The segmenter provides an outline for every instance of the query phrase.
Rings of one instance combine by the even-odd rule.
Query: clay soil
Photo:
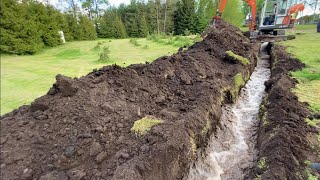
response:
[[[314,115],[308,109],[307,104],[299,102],[297,96],[293,94],[291,89],[295,87],[298,82],[289,75],[289,71],[297,71],[305,65],[285,52],[285,48],[275,44],[271,49],[271,79],[265,83],[268,95],[261,106],[260,117],[261,121],[258,133],[258,142],[257,147],[259,151],[259,159],[256,167],[249,179],[257,178],[264,179],[288,179],[292,180],[299,179],[308,179],[306,173],[307,165],[304,161],[320,162],[319,143],[315,138],[317,131],[314,127],[307,125],[305,119],[309,117],[312,121]]]
[[[196,157],[195,149],[205,146],[207,139],[219,123],[221,112],[221,106],[233,99],[230,92],[238,91],[233,78],[236,74],[240,73],[245,77],[249,77],[255,65],[259,44],[252,43],[243,35],[239,29],[222,22],[217,27],[211,30],[209,35],[202,41],[169,57],[162,57],[150,64],[132,65],[124,69],[118,66],[107,66],[94,71],[83,77],[74,79],[58,74],[56,82],[47,94],[37,99],[29,106],[23,106],[16,110],[1,117],[1,179],[39,179],[43,180],[90,179],[181,179],[188,171],[190,164]],[[150,131],[143,136],[130,131],[135,121],[150,115],[163,121],[162,123],[152,127]],[[250,64],[246,65],[240,63],[225,61],[225,53],[228,49],[250,60]],[[307,115],[305,111],[298,111],[298,115]],[[300,134],[305,130],[296,129]],[[224,101],[225,93],[228,97]]]

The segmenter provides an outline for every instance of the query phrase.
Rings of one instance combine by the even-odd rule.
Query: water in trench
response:
[[[241,92],[236,103],[232,105],[225,106],[222,111],[221,124],[217,129],[217,132],[212,135],[206,149],[202,155],[198,155],[198,159],[191,168],[187,179],[192,180],[227,180],[244,179],[246,169],[252,165],[257,155],[255,150],[256,138],[256,134],[258,122],[258,117],[259,107],[265,94],[264,88],[265,90],[264,82],[268,80],[270,76],[269,56],[265,50],[267,43],[264,43],[261,48],[260,58],[254,71],[249,80]]]

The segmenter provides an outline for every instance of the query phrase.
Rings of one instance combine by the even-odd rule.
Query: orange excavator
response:
[[[285,35],[285,29],[292,28],[295,22],[295,17],[292,15],[304,10],[304,5],[300,3],[292,6],[291,7],[287,0],[265,0],[263,4],[261,15],[258,19],[257,16],[257,5],[256,0],[243,0],[250,6],[251,12],[251,17],[250,15],[249,25],[250,37],[255,38],[259,35],[265,34],[280,35]],[[218,21],[220,20],[223,13],[228,2],[228,0],[221,0],[219,3],[216,15],[210,25],[214,25]]]

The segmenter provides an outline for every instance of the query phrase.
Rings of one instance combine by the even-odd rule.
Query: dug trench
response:
[[[1,178],[6,179],[57,179],[61,180],[70,179],[181,179],[188,173],[190,165],[196,158],[196,151],[204,147],[210,135],[216,130],[221,114],[221,108],[224,104],[234,102],[241,87],[246,83],[256,64],[260,43],[252,43],[242,33],[239,29],[222,21],[217,27],[212,29],[204,40],[169,57],[162,57],[149,64],[132,65],[126,68],[115,66],[107,66],[94,71],[83,77],[73,79],[60,75],[56,77],[57,81],[45,96],[38,98],[29,106],[23,106],[1,117]]]
[[[57,75],[57,81],[45,96],[38,98],[29,106],[23,106],[1,117],[1,178],[6,179],[110,179],[182,179],[188,176],[190,168],[197,158],[197,154],[206,148],[212,134],[222,125],[220,121],[224,105],[235,103],[240,90],[249,79],[256,65],[260,44],[251,42],[243,35],[239,29],[226,23],[222,22],[212,29],[204,40],[169,57],[162,57],[149,64],[132,65],[126,68],[122,68],[118,66],[107,66],[94,71],[83,77],[72,79],[61,75]],[[285,147],[278,145],[280,149],[275,157],[267,153],[276,147],[267,145],[282,141],[272,138],[267,144],[265,137],[268,133],[265,126],[260,125],[258,133],[257,157],[266,159],[267,167],[263,169],[251,169],[247,175],[249,178],[258,177],[278,177],[273,175],[279,173],[277,167],[287,168],[283,177],[291,177],[288,173],[297,169],[301,172],[301,177],[305,177],[302,172],[305,166],[301,161],[306,156],[295,157],[299,164],[294,164],[288,168],[283,164],[277,164],[278,156],[282,157]],[[298,140],[294,147],[299,147],[303,155],[310,157],[310,143],[298,143],[306,136],[302,131],[299,137],[294,136],[290,140]],[[288,128],[285,122],[277,121],[278,114],[274,114],[274,129]],[[309,116],[310,112],[300,103],[304,111],[300,113],[295,112],[300,119]],[[267,81],[268,98],[272,97],[270,93],[275,86],[270,86],[274,81]],[[316,130],[304,124],[305,132],[316,132]],[[271,106],[266,105],[267,111],[271,111]],[[278,71],[272,70],[271,77]],[[291,159],[287,159],[289,164]]]
[[[269,49],[271,57],[271,78],[265,83],[267,94],[260,107],[259,117],[260,121],[257,133],[257,143],[256,147],[258,151],[258,158],[255,164],[245,179],[275,179],[279,180],[286,179],[294,180],[303,179],[320,179],[319,173],[309,168],[310,162],[320,162],[320,149],[319,128],[316,124],[317,120],[320,116],[311,111],[308,104],[300,102],[297,97],[291,90],[297,85],[298,81],[290,76],[290,72],[298,70],[306,66],[291,55],[286,52],[284,47],[270,44]]]

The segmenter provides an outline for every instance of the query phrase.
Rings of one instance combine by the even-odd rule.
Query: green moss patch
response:
[[[267,158],[263,157],[261,158],[260,159],[258,165],[259,169],[263,169],[267,167],[266,163],[266,159]]]
[[[226,51],[227,56],[231,57],[232,59],[237,61],[245,65],[250,64],[250,61],[246,58],[236,54],[234,52],[230,51]]]
[[[162,120],[156,119],[155,117],[149,116],[147,116],[139,120],[135,121],[133,127],[132,126],[131,131],[139,135],[143,135],[146,134],[150,131],[152,127],[158,124],[162,123]]]

